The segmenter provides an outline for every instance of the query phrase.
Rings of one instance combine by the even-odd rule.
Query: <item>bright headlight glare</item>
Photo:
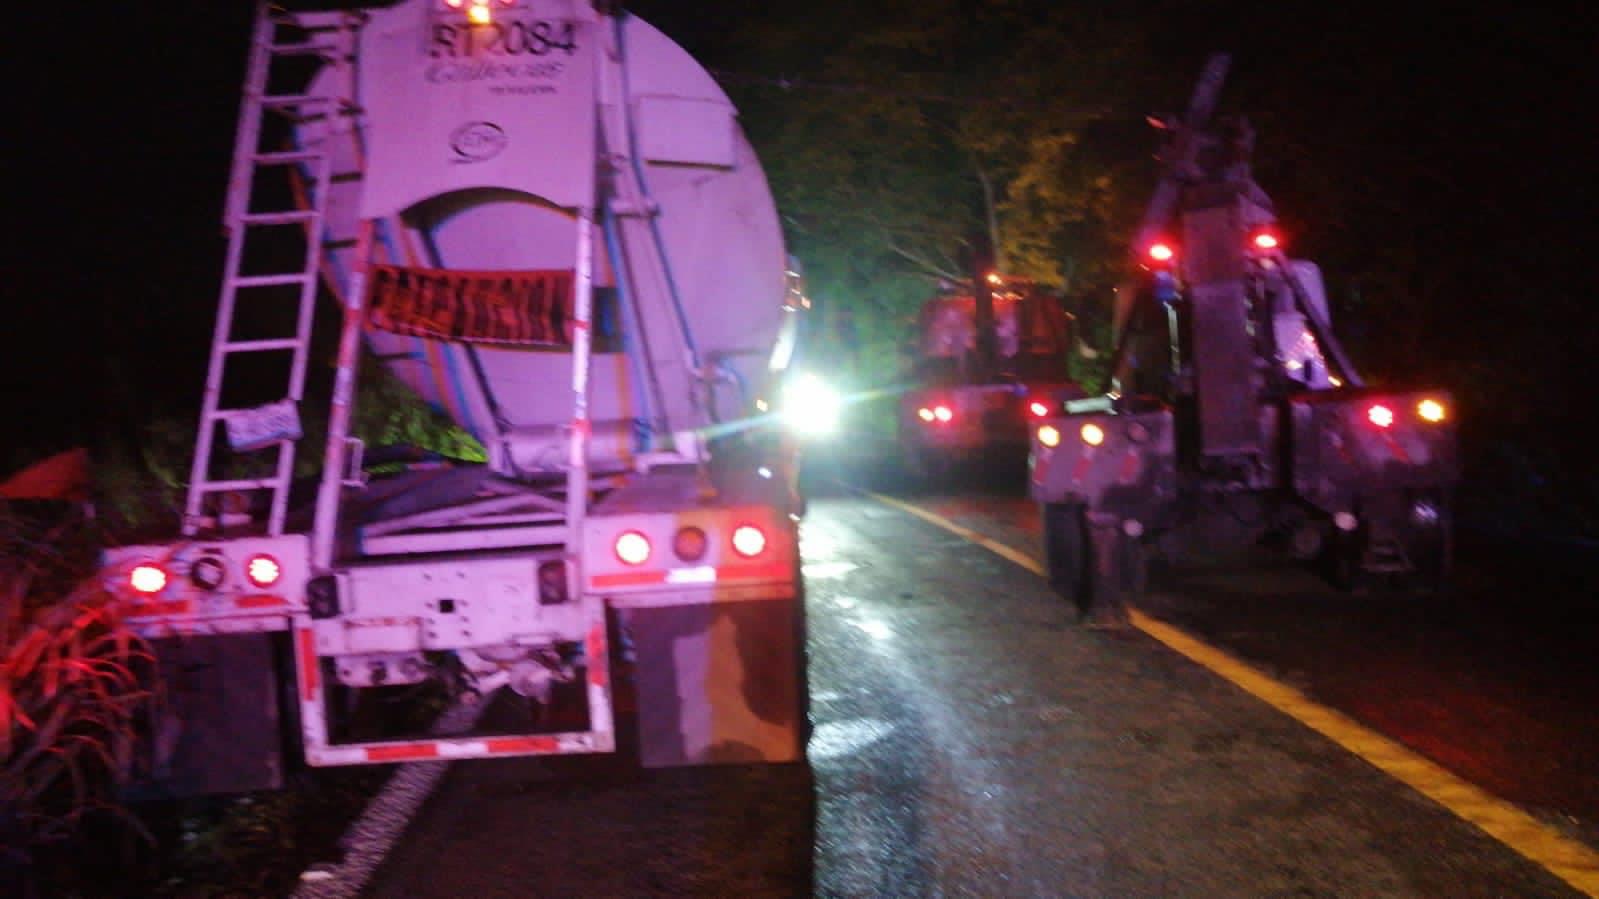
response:
[[[836,430],[839,422],[842,403],[839,394],[815,375],[805,374],[798,376],[787,385],[784,391],[784,419],[794,430],[813,435],[829,434]]]

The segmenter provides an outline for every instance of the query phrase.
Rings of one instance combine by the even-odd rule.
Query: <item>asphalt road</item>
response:
[[[808,766],[637,772],[608,759],[513,759],[455,765],[377,876],[369,896],[1556,896],[1581,895],[1547,871],[1337,745],[1144,635],[1083,630],[1039,578],[988,550],[872,499],[847,494],[815,498],[804,524],[814,730]],[[1428,671],[1424,647],[1442,645],[1423,613],[1355,620],[1330,632],[1316,624],[1346,618],[1341,612],[1288,627],[1324,595],[1289,572],[1240,578],[1207,571],[1194,580],[1168,579],[1149,599],[1148,609],[1242,652],[1313,694],[1330,693],[1381,721],[1384,712],[1462,756],[1523,739],[1518,726],[1562,705],[1559,692],[1528,709],[1509,701],[1515,686],[1470,679],[1457,690],[1442,690],[1458,667]],[[1544,759],[1536,810],[1580,834],[1588,823],[1581,787],[1597,758],[1567,716],[1538,747],[1572,741],[1571,754]],[[916,500],[1010,546],[1031,548],[1027,503],[1002,492],[968,492]],[[1463,692],[1488,698],[1457,715],[1450,700]],[[1505,764],[1486,752],[1476,774],[1487,780]],[[1407,688],[1417,683],[1435,687],[1419,700]]]

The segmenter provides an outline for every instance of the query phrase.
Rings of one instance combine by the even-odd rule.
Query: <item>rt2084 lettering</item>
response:
[[[469,58],[482,55],[495,56],[543,56],[559,50],[571,55],[576,52],[575,25],[570,22],[535,20],[499,22],[477,25],[438,24],[434,26],[430,54],[431,58]]]

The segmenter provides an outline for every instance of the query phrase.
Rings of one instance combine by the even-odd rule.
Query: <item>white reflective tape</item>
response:
[[[706,565],[689,568],[668,570],[666,577],[666,582],[676,584],[691,584],[714,583],[717,579],[717,569],[713,566]]]

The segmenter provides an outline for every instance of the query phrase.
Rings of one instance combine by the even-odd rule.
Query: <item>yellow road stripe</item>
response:
[[[1528,814],[1338,712],[1318,704],[1294,688],[1277,681],[1248,664],[1172,626],[1130,609],[1132,624],[1147,635],[1327,738],[1452,812],[1588,896],[1599,897],[1599,852],[1563,834]],[[1027,554],[993,540],[929,511],[890,497],[868,492],[868,496],[965,538],[1043,577],[1044,565]]]

